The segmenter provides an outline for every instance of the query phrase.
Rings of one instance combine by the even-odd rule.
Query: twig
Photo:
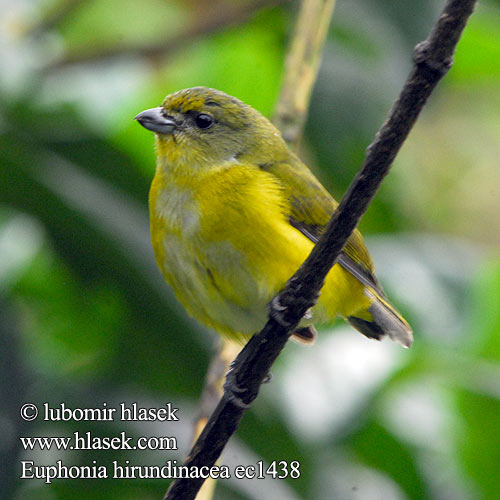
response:
[[[215,9],[208,6],[206,15],[198,17],[196,22],[180,33],[149,45],[137,46],[121,45],[109,47],[101,47],[97,50],[81,51],[55,61],[46,68],[47,71],[78,63],[95,62],[122,56],[129,57],[141,57],[155,59],[162,57],[183,47],[204,36],[244,22],[250,18],[255,12],[263,8],[277,6],[291,1],[289,0],[257,0],[248,2],[239,7],[232,7],[228,6],[224,9]]]
[[[414,66],[397,100],[369,148],[362,166],[330,221],[325,232],[306,260],[278,296],[280,306],[286,307],[282,317],[288,325],[284,326],[271,317],[262,331],[252,337],[235,361],[230,381],[238,386],[238,395],[245,407],[236,400],[230,390],[226,390],[223,397],[193,448],[185,464],[190,467],[212,466],[236,428],[244,412],[257,395],[262,382],[293,331],[307,310],[313,303],[329,270],[375,194],[427,99],[439,81],[451,67],[454,50],[467,21],[475,6],[477,0],[448,0],[438,21],[427,39],[416,46],[414,53]],[[202,483],[203,479],[179,479],[172,483],[163,500],[193,500]]]
[[[240,350],[241,346],[225,338],[217,339],[217,345],[207,372],[205,383],[199,406],[199,412],[196,421],[194,434],[196,439],[201,432],[206,422],[212,414],[223,394],[223,386],[225,375],[229,369],[231,363]]]
[[[322,51],[336,0],[304,0],[301,6],[295,31],[285,64],[285,73],[280,97],[277,105],[273,122],[281,132],[286,142],[293,148],[297,149],[307,115],[310,97],[320,64]]]
[[[206,376],[204,386],[199,405],[199,410],[194,427],[194,437],[193,442],[200,434],[206,422],[215,408],[223,393],[223,382],[225,374],[229,368],[229,364],[222,355],[223,353],[223,338],[216,338],[216,344]]]

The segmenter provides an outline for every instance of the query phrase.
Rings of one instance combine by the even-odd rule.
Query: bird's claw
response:
[[[247,391],[238,385],[235,378],[234,373],[234,360],[231,364],[230,369],[226,375],[226,380],[224,384],[224,397],[229,401],[239,408],[246,409],[250,408],[250,404],[244,402],[240,395]]]
[[[287,321],[284,317],[284,313],[288,308],[280,303],[280,299],[279,295],[272,299],[268,306],[269,313],[271,317],[281,325],[285,327],[291,326],[291,323]]]

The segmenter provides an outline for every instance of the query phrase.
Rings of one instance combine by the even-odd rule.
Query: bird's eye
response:
[[[195,119],[195,123],[198,128],[203,129],[207,129],[213,125],[214,121],[213,117],[207,114],[204,113],[198,114]]]

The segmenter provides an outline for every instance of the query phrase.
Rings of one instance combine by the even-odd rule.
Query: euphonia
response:
[[[156,171],[149,194],[150,223],[153,249],[162,274],[188,312],[204,324],[233,339],[245,340],[264,326],[268,316],[267,305],[304,261],[317,241],[338,204],[307,167],[287,145],[279,132],[270,121],[252,107],[220,91],[202,86],[179,91],[167,96],[162,105],[139,113],[136,118],[142,126],[155,133],[156,151]],[[367,337],[380,339],[386,335],[408,348],[414,339],[409,324],[388,300],[374,273],[374,266],[360,234],[356,229],[349,239],[337,261],[327,276],[318,301],[293,334],[296,339],[310,344],[316,336],[315,325],[331,321],[339,315]]]

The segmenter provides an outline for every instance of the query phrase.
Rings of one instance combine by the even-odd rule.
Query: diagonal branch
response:
[[[427,39],[416,47],[414,53],[414,66],[397,100],[369,148],[362,166],[329,223],[325,232],[309,256],[278,296],[280,307],[286,307],[282,316],[287,327],[271,317],[262,331],[252,337],[236,359],[227,381],[224,395],[184,464],[190,468],[213,465],[227,442],[236,429],[244,412],[256,397],[261,384],[269,372],[270,368],[308,308],[312,306],[329,270],[375,194],[426,101],[439,81],[451,67],[454,50],[467,21],[475,6],[477,0],[448,0],[438,21]],[[179,479],[172,483],[163,500],[193,500],[204,479]],[[233,394],[235,383],[238,388],[238,401]]]

